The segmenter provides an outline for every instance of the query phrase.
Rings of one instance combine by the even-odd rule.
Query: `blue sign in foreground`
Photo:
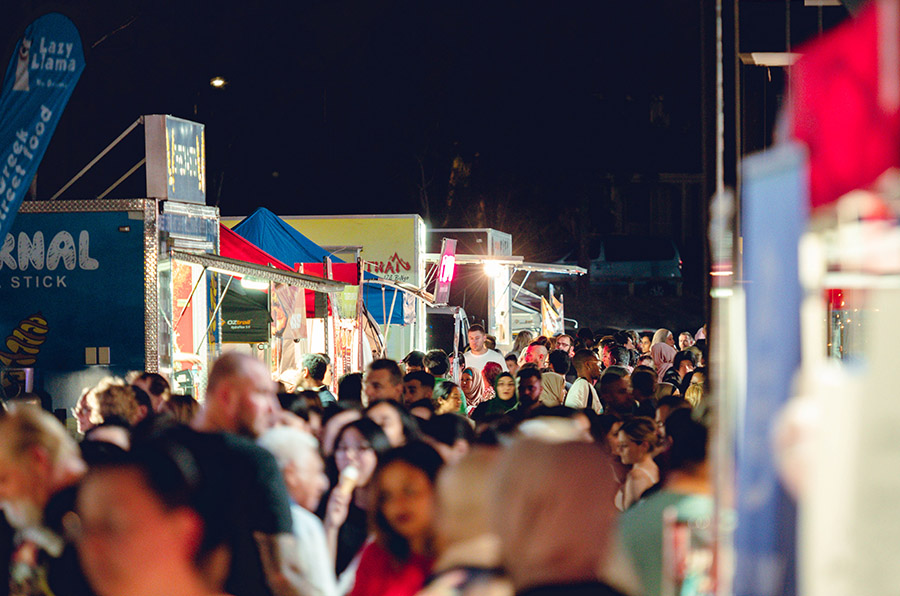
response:
[[[742,190],[744,251],[743,255],[746,301],[747,377],[746,404],[740,416],[736,449],[736,499],[738,524],[734,538],[736,567],[733,592],[734,596],[791,596],[796,593],[796,505],[778,478],[772,452],[773,425],[780,410],[790,399],[793,378],[800,364],[800,310],[802,295],[798,270],[798,243],[807,223],[808,193],[804,151],[793,145],[783,145],[746,158],[743,163],[743,186]]]
[[[34,176],[64,109],[85,66],[80,36],[74,24],[62,14],[52,13],[38,18],[28,27],[19,43],[7,69],[0,98],[0,238],[5,238]]]

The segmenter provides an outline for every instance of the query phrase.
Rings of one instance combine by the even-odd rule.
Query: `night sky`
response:
[[[450,3],[417,0],[273,1],[262,3],[189,0],[82,0],[64,3],[61,10],[79,26],[86,51],[86,67],[38,172],[37,197],[45,200],[141,114],[167,113],[206,124],[209,203],[218,205],[224,215],[245,215],[262,205],[279,214],[422,213],[434,226],[493,226],[515,234],[518,254],[550,260],[570,251],[572,234],[615,231],[610,181],[651,180],[664,173],[708,178],[712,173],[703,158],[703,127],[711,66],[709,0],[653,0],[556,2],[462,0]],[[95,197],[144,156],[138,130],[62,198]],[[37,0],[13,4],[0,27],[7,61],[28,21],[61,5]],[[682,247],[690,255],[700,255],[701,217],[691,214],[688,230],[674,202],[666,229],[682,244],[691,237],[696,247]],[[142,169],[110,197],[142,196]],[[744,2],[748,13],[770,11],[778,2]],[[219,74],[229,81],[225,89],[212,89],[208,81]],[[628,199],[640,217],[643,194]],[[776,28],[770,15],[763,14],[760,21]]]
[[[424,2],[420,0],[235,3],[190,0],[71,2],[63,10],[79,27],[87,52],[85,69],[38,174],[38,198],[47,198],[141,113],[166,113],[199,121],[207,126],[208,197],[228,215],[247,214],[260,205],[279,213],[425,213],[423,194],[427,195],[432,223],[494,225],[495,207],[504,206],[525,221],[550,217],[573,196],[593,194],[601,177],[610,172],[700,171],[700,3],[655,2]],[[96,196],[143,156],[138,134],[65,194],[64,198]],[[19,5],[19,14],[4,25],[7,58],[28,17],[46,10],[40,2]],[[142,171],[112,194],[120,197],[141,195]],[[453,207],[447,208],[453,160],[459,157]],[[220,74],[230,82],[222,91],[210,88],[209,79]]]

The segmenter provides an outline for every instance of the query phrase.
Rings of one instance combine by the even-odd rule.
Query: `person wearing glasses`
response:
[[[329,460],[328,467],[333,484],[328,495],[321,501],[326,504],[317,511],[323,520],[329,550],[335,563],[336,574],[340,576],[361,550],[368,536],[367,512],[369,505],[369,485],[381,455],[391,449],[391,443],[381,427],[371,419],[363,418],[346,425],[337,435],[334,454]]]

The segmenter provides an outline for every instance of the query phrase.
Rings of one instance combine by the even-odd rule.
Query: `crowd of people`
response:
[[[548,338],[520,332],[512,351],[504,356],[479,324],[471,326],[465,353],[411,352],[400,362],[382,358],[332,384],[328,356],[310,353],[300,358],[299,369],[274,381],[264,363],[240,353],[225,353],[210,368],[203,406],[189,396],[171,394],[165,377],[151,373],[108,379],[83,391],[72,411],[79,432],[74,437],[54,415],[33,406],[18,406],[0,414],[0,556],[9,562],[8,582],[0,582],[10,596],[56,595],[143,596],[234,595],[410,596],[414,595],[675,594],[673,584],[704,581],[703,557],[666,553],[668,532],[710,517],[712,505],[707,459],[709,402],[705,398],[705,333],[675,335],[666,328],[644,336],[628,330],[597,338],[589,330]]]

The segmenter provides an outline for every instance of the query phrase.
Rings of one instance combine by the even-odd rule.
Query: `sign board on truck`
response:
[[[0,366],[12,368],[38,368],[56,370],[76,370],[90,364],[104,364],[126,369],[144,369],[144,271],[142,267],[144,251],[143,220],[134,220],[128,211],[97,213],[20,213],[0,249],[0,338],[5,338],[0,346]]]
[[[282,216],[283,220],[321,247],[348,247],[343,251],[335,251],[336,255],[349,262],[355,260],[355,248],[359,248],[361,258],[367,262],[366,271],[390,280],[420,285],[424,272],[424,261],[421,255],[424,250],[424,222],[419,215],[359,215],[337,216]],[[243,217],[222,217],[220,223],[233,228]]]
[[[206,181],[205,142],[205,127],[201,124],[166,115],[144,115],[147,197],[178,200],[205,205]]]
[[[420,287],[425,277],[425,222],[417,214],[402,215],[286,216],[280,218],[312,241],[345,261],[353,262],[358,255],[365,261],[368,272],[389,280],[403,282]],[[424,323],[425,305],[400,292],[383,294],[381,286],[367,284],[365,289],[366,301],[378,321],[397,323],[405,321],[405,329],[386,332],[387,356],[399,359],[413,349],[420,349],[425,343]],[[232,227],[244,219],[243,217],[223,217],[219,220],[224,226]]]

